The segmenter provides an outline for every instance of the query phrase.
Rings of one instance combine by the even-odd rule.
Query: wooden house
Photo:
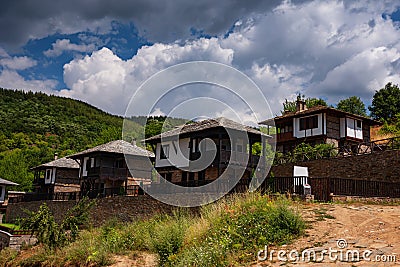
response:
[[[107,189],[111,190],[122,190],[130,185],[135,185],[143,182],[150,181],[152,169],[151,161],[155,155],[149,151],[122,140],[117,140],[82,151],[68,157],[80,162],[80,166],[79,173],[81,190],[83,194],[89,191],[96,191],[100,193],[108,192]],[[134,173],[135,177],[131,174]]]
[[[265,144],[265,140],[268,136],[253,128],[246,126],[225,118],[217,118],[215,119],[209,119],[179,126],[174,129],[158,135],[149,138],[145,140],[152,148],[155,153],[155,167],[158,173],[168,181],[176,184],[189,185],[198,185],[205,184],[218,178],[227,168],[229,163],[232,168],[229,168],[229,175],[236,175],[235,170],[236,167],[244,167],[245,171],[241,178],[249,178],[253,175],[265,176],[265,157],[251,154],[252,148],[255,143]],[[200,158],[204,159],[199,162]],[[262,165],[258,165],[259,161]]]
[[[297,99],[295,112],[286,112],[282,115],[269,120],[264,121],[259,123],[272,127],[276,127],[276,132],[273,136],[276,143],[276,150],[284,153],[292,151],[298,144],[305,143],[312,145],[325,143],[334,145],[334,147],[349,147],[363,143],[368,143],[371,139],[370,130],[371,126],[380,125],[381,123],[366,117],[338,110],[330,107],[322,106],[316,106],[311,108],[307,108],[305,102]]]
[[[0,178],[0,204],[4,203],[6,194],[6,186],[17,186],[18,184],[4,179]]]
[[[34,172],[34,180],[33,184],[35,192],[39,194],[51,194],[59,192],[72,192],[80,190],[79,171],[79,164],[74,160],[65,157],[58,159],[56,154],[53,161],[46,163],[40,165],[32,168]]]

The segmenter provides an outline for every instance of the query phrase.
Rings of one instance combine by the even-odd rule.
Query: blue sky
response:
[[[6,0],[0,12],[0,87],[36,91],[79,99],[114,114],[124,114],[130,98],[144,81],[159,71],[175,64],[196,60],[207,60],[223,63],[236,68],[250,77],[259,87],[268,100],[274,114],[278,114],[285,99],[293,99],[298,92],[313,97],[321,97],[331,104],[349,96],[358,95],[368,106],[374,93],[388,82],[400,83],[400,1],[236,1],[219,1],[203,0],[192,3],[188,1],[109,1],[101,0],[93,2],[73,0],[66,3],[44,0],[39,7],[28,0],[14,1]],[[182,91],[186,99],[192,96],[214,96],[219,94],[218,89],[193,86]],[[168,96],[155,107],[156,114],[167,114],[179,97],[175,93]],[[241,115],[246,116],[246,110],[237,110]],[[198,113],[204,107],[197,105]],[[223,102],[224,93],[218,97]],[[219,111],[214,115],[226,113]]]

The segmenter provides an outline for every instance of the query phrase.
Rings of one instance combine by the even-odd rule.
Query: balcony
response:
[[[270,140],[275,140],[277,142],[283,142],[296,140],[297,139],[293,136],[293,132],[287,132],[283,133],[280,133],[272,135],[273,138]]]
[[[92,167],[94,168],[89,168],[87,174],[88,177],[92,177],[109,178],[115,178],[123,180],[127,178],[128,176],[128,172],[127,168],[106,167]]]
[[[227,164],[231,161],[233,164],[237,164],[242,165],[244,164],[250,167],[256,167],[261,159],[260,166],[261,167],[265,166],[265,157],[256,155],[249,155],[246,153],[231,151],[226,151],[222,150],[221,153],[220,162],[223,163]],[[231,157],[232,154],[232,159]],[[247,162],[246,160],[247,157]]]

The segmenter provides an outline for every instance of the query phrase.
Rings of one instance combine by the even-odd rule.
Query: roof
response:
[[[368,121],[371,125],[381,125],[382,123],[373,119],[355,114],[343,111],[330,107],[318,105],[307,109],[307,110],[292,112],[287,112],[284,114],[280,116],[260,122],[259,124],[272,125],[272,123],[282,119],[302,117],[304,115],[310,115],[315,113],[324,112],[328,112],[340,114],[340,115],[345,116],[356,118],[364,121]]]
[[[97,146],[77,153],[67,157],[70,158],[77,158],[83,155],[92,153],[101,152],[118,154],[122,154],[136,156],[150,157],[154,157],[154,153],[151,152],[145,149],[139,147],[123,140],[115,140],[117,141],[112,141],[108,143]]]
[[[1,185],[16,186],[20,184],[18,184],[13,182],[0,178],[0,185]]]
[[[160,139],[184,134],[196,132],[208,129],[222,127],[235,130],[241,131],[245,130],[249,133],[258,135],[269,136],[251,127],[243,125],[232,120],[223,117],[219,117],[221,118],[209,119],[200,121],[189,124],[178,126],[171,130],[154,136],[149,138],[145,139],[145,141],[152,141]]]
[[[79,164],[74,160],[66,157],[62,157],[64,158],[57,159],[53,161],[46,163],[40,165],[32,168],[32,170],[39,169],[52,168],[50,167],[62,168],[79,169]]]

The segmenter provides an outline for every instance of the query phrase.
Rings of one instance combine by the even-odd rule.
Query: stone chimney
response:
[[[296,101],[296,112],[299,112],[307,110],[306,102],[303,100],[299,98]]]
[[[136,140],[134,137],[131,142],[132,145],[135,146],[136,146]]]
[[[54,156],[54,160],[57,160],[58,158],[58,153],[55,153]]]

